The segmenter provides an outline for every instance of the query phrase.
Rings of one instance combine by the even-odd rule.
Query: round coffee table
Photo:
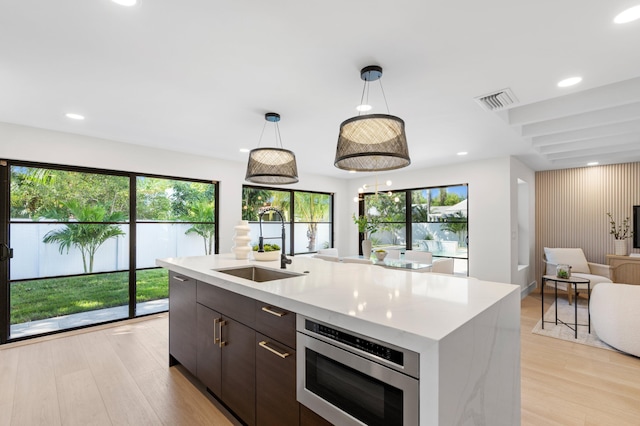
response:
[[[544,329],[545,322],[552,323],[552,321],[545,321],[544,316],[544,287],[548,281],[554,282],[555,294],[555,302],[556,306],[555,313],[555,324],[562,323],[574,331],[577,340],[578,326],[587,326],[590,334],[590,313],[588,313],[588,324],[578,324],[577,313],[578,297],[578,290],[577,286],[580,284],[587,284],[587,298],[589,303],[591,289],[590,286],[590,280],[585,278],[579,277],[560,278],[554,275],[544,275],[542,278],[542,284],[543,288],[541,293],[542,305],[542,329]],[[557,288],[558,282],[567,283],[570,287],[573,286],[574,296],[574,322],[572,328],[571,324],[558,319],[558,308],[557,304],[558,286]],[[571,287],[566,290],[571,292]]]

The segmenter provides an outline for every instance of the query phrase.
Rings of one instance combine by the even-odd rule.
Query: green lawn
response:
[[[62,278],[35,280],[11,283],[11,324],[17,324],[35,320],[51,318],[64,315],[124,305],[128,305],[128,272],[119,272],[115,273]],[[166,298],[168,297],[168,278],[167,271],[163,269],[137,271],[137,303]]]

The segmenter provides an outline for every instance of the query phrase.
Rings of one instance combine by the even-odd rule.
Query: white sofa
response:
[[[593,290],[597,284],[604,283],[611,283],[611,271],[609,266],[592,262],[588,262],[581,248],[552,248],[544,247],[544,262],[546,263],[545,274],[550,275],[556,275],[556,268],[558,264],[566,264],[571,266],[571,276],[585,278],[590,280],[590,288]],[[566,283],[557,282],[558,289],[567,291],[569,303],[572,304],[573,291],[568,291]],[[583,290],[587,290],[587,284],[578,284],[578,291]],[[546,283],[551,286],[554,285],[549,282]]]
[[[621,351],[640,357],[640,285],[635,285],[612,283],[602,283],[591,292],[590,307],[591,323],[594,331],[601,340],[611,346]]]

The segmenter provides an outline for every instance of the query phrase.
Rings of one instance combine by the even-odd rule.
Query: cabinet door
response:
[[[221,399],[229,408],[249,426],[255,426],[255,330],[225,316],[222,331],[223,346],[221,350],[222,354],[222,388]]]
[[[218,343],[215,339],[220,336],[221,321],[222,319],[220,314],[198,303],[196,308],[197,314],[197,371],[196,375],[201,382],[212,392],[218,396],[221,396],[221,349]]]
[[[262,426],[276,425],[289,426],[298,426],[299,420],[298,403],[296,399],[296,355],[294,350],[263,335],[256,333],[256,340],[256,413],[257,425]]]
[[[196,340],[193,334],[197,322],[196,315],[196,282],[193,278],[188,278],[170,271],[169,274],[169,343],[170,365],[180,363],[194,375],[196,372]]]

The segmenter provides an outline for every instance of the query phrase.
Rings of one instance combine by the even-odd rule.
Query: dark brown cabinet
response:
[[[170,364],[181,363],[191,372],[244,423],[250,426],[267,426],[276,425],[289,426],[325,424],[321,418],[297,402],[296,395],[296,317],[294,313],[224,289],[170,272]]]
[[[296,354],[294,350],[260,333],[256,333],[256,396],[257,424],[263,426],[271,425],[294,426],[299,424],[299,405],[296,399]]]
[[[196,340],[193,332],[196,328],[197,321],[196,314],[196,280],[169,271],[169,361],[170,365],[181,364],[193,374],[196,374],[197,365],[196,358]]]
[[[232,318],[235,312],[250,312],[247,316],[238,315],[244,319],[253,318],[253,299],[230,293],[234,296],[229,301],[229,292],[199,282],[197,300],[197,377],[208,389],[222,400],[229,409],[248,425],[255,425],[255,330]],[[225,313],[216,311],[202,304],[201,302],[224,308]],[[219,298],[224,299],[230,303],[219,303]]]

